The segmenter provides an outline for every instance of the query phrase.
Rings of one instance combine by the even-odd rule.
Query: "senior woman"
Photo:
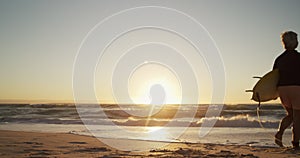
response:
[[[279,95],[281,102],[287,113],[287,114],[282,120],[279,127],[278,131],[275,136],[275,143],[279,145],[279,146],[283,146],[282,141],[282,136],[285,129],[292,125],[294,130],[292,130],[293,136],[292,140],[293,148],[299,150],[300,128],[300,54],[295,50],[298,46],[297,33],[290,31],[288,31],[281,34],[281,38],[283,46],[284,46],[285,50],[282,54],[277,57],[274,63],[273,69],[279,69],[279,81],[277,86]]]

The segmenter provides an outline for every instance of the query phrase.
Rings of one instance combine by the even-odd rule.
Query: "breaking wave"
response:
[[[216,122],[215,127],[260,127],[260,123],[267,128],[277,128],[281,118],[285,116],[285,110],[279,105],[265,105],[260,112],[260,116],[261,120],[258,119],[256,113],[256,106],[254,105],[240,104],[242,105],[225,105],[221,114],[219,117],[205,117],[206,112],[208,105],[184,105],[185,107],[182,115],[175,118],[174,117],[178,109],[178,105],[168,105],[162,109],[157,114],[146,117],[141,117],[135,116],[127,112],[145,112],[145,106],[133,105],[122,105],[122,108],[118,105],[101,105],[102,111],[97,108],[91,110],[83,111],[84,119],[87,119],[86,123],[93,124],[109,125],[112,123],[124,126],[167,126],[165,125],[174,126],[185,126],[188,124],[193,127],[198,127],[211,122]],[[40,104],[36,105],[26,104],[21,104],[10,105],[4,104],[6,105],[0,105],[0,123],[35,123],[58,124],[83,124],[78,114],[74,105],[68,104]],[[193,119],[184,115],[190,113],[191,107],[198,106],[197,111]],[[88,104],[85,108],[89,108]],[[98,122],[94,120],[98,118]]]

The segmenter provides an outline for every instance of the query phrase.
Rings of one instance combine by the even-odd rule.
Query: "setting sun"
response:
[[[135,69],[132,73],[128,81],[128,91],[129,95],[134,103],[139,104],[175,104],[181,102],[181,86],[176,76],[172,70],[165,66],[157,63],[150,62],[146,62]]]

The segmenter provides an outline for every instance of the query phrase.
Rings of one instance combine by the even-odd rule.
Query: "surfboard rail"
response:
[[[276,69],[269,72],[262,77],[255,76],[252,78],[257,78],[259,79],[257,82],[254,86],[252,90],[246,90],[246,92],[252,92],[252,96],[251,99],[257,102],[266,102],[272,100],[276,100],[278,97],[277,86],[279,78],[279,71],[280,70]]]

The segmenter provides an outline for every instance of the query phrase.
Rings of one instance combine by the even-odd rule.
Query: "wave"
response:
[[[206,125],[209,125],[214,124],[214,127],[261,127],[261,123],[265,128],[277,128],[279,123],[279,120],[272,120],[274,121],[267,120],[258,120],[253,118],[248,115],[238,115],[240,116],[235,116],[228,118],[222,116],[220,117],[216,117],[202,118],[198,120],[188,121],[183,121],[179,119],[172,120],[168,120],[148,119],[150,120],[144,119],[132,119],[132,118],[125,120],[114,120],[113,122],[118,125],[127,126],[176,126],[180,127],[183,126],[198,127],[203,126],[201,127],[206,127]]]
[[[220,116],[222,117],[217,117],[203,118],[198,121],[197,120],[197,124],[208,124],[215,123],[215,126],[218,127],[261,127],[261,123],[265,128],[277,128],[279,123],[279,120],[258,120],[258,118],[250,117],[250,115],[236,115],[238,116],[233,116],[228,118],[226,117]]]
[[[260,112],[262,121],[257,119],[256,110],[256,106],[244,104],[238,105],[225,105],[221,114],[219,117],[205,117],[208,105],[184,105],[181,115],[176,115],[176,118],[174,117],[178,110],[179,106],[177,105],[168,105],[158,111],[158,113],[148,117],[136,116],[133,114],[140,113],[147,113],[146,105],[115,105],[113,104],[101,105],[102,109],[98,107],[100,105],[85,105],[78,107],[82,109],[78,109],[72,104],[7,104],[3,105],[0,105],[0,123],[35,123],[58,124],[82,124],[81,117],[85,123],[92,124],[110,125],[114,124],[122,126],[177,126],[179,127],[188,125],[194,127],[205,126],[214,123],[214,126],[219,127],[260,127],[261,122],[265,128],[277,128],[281,118],[285,116],[285,110],[279,105],[263,105]],[[195,112],[195,116],[190,116],[191,110],[195,110],[197,106],[197,111]],[[77,110],[82,111],[79,116]]]

